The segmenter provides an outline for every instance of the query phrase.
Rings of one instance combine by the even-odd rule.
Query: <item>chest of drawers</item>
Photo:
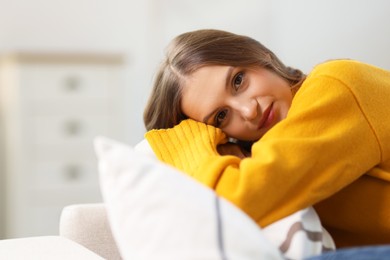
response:
[[[100,202],[101,198],[99,189],[96,158],[93,149],[93,138],[99,134],[119,139],[124,138],[124,97],[123,62],[121,56],[115,55],[64,55],[42,54],[19,54],[1,57],[0,78],[0,86],[2,149],[1,193],[3,200],[2,211],[5,237],[9,238],[16,237],[57,234],[60,212],[65,205],[76,203]]]

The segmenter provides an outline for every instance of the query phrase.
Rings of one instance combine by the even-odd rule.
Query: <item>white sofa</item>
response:
[[[102,204],[87,204],[71,205],[64,208],[62,212],[59,227],[59,236],[48,236],[32,237],[0,240],[0,259],[15,260],[22,260],[28,259],[32,260],[59,259],[77,259],[90,260],[107,259],[112,260],[121,259],[120,255],[110,229],[107,218],[105,206]]]

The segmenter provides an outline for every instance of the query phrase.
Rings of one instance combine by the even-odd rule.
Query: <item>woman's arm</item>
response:
[[[379,162],[380,152],[375,135],[355,97],[343,83],[330,77],[320,76],[308,79],[295,97],[287,118],[279,123],[252,146],[252,157],[241,159],[235,156],[220,156],[216,149],[218,144],[225,141],[225,137],[220,130],[191,120],[184,121],[175,128],[150,132],[145,136],[160,159],[180,169],[206,185],[215,189],[217,193],[231,201],[247,213],[263,227],[292,213],[312,205],[332,195],[358,178]]]

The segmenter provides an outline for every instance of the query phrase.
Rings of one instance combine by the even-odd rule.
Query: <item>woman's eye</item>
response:
[[[223,110],[219,112],[215,115],[215,126],[217,127],[221,125],[226,118],[227,116],[228,111],[227,110]]]
[[[245,75],[241,72],[239,73],[234,77],[233,82],[233,86],[236,91],[240,88],[243,82],[244,76]]]

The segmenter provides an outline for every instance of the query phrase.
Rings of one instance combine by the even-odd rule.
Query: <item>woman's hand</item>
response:
[[[221,144],[217,146],[217,151],[222,155],[233,155],[238,157],[242,159],[248,157],[250,157],[251,154],[240,146],[240,145],[233,143],[224,143],[226,144]]]

